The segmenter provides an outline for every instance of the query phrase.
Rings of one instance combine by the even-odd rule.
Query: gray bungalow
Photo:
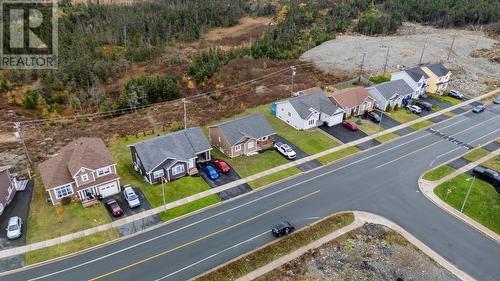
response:
[[[209,161],[211,158],[211,152],[212,147],[204,135],[201,129],[197,127],[184,130],[157,137],[149,140],[133,144],[129,146],[131,152],[134,169],[142,175],[146,181],[152,184],[161,182],[163,178],[168,181],[171,181],[187,175],[192,175],[198,173],[195,163]]]

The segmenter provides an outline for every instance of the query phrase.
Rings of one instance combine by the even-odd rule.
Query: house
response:
[[[15,183],[15,179],[11,177],[11,175],[9,171],[9,167],[5,166],[1,166],[3,167],[0,167],[0,215],[1,215],[6,207],[10,204],[14,197],[16,193]]]
[[[441,64],[431,64],[420,67],[429,77],[428,81],[427,92],[434,93],[441,93],[447,90],[450,81],[451,73],[448,69]]]
[[[307,130],[324,124],[331,126],[342,123],[344,111],[333,103],[320,88],[316,87],[299,92],[299,96],[286,100],[275,103],[276,117],[298,130]]]
[[[426,93],[427,89],[427,85],[429,80],[429,75],[419,67],[414,67],[402,71],[396,72],[391,74],[391,80],[397,80],[402,79],[414,90],[415,94],[413,98],[417,98]]]
[[[371,97],[375,99],[375,103],[376,107],[382,110],[386,110],[389,106],[392,109],[394,109],[396,105],[400,107],[404,106],[415,94],[414,90],[402,79],[381,83],[367,88],[366,89]]]
[[[163,180],[172,181],[181,177],[198,173],[196,166],[198,162],[210,161],[212,147],[204,135],[201,129],[197,127],[195,128],[189,128],[184,130],[171,133],[148,140],[136,143],[129,146],[132,158],[134,169],[144,177],[144,180],[152,184],[158,183]]]
[[[361,87],[352,88],[344,89],[337,91],[333,92],[330,96],[331,101],[337,106],[339,106],[345,113],[345,117],[356,116],[364,114],[366,112],[372,111],[375,105],[375,99],[371,97],[366,89]]]
[[[262,114],[258,113],[256,114],[250,115],[209,127],[210,142],[222,152],[229,157],[235,157],[245,155],[251,155],[256,153],[259,151],[272,148],[273,142],[272,136],[276,133]]]
[[[78,197],[85,207],[99,203],[97,197],[107,197],[116,194],[120,192],[120,178],[117,174],[116,169],[116,164],[101,138],[79,138],[60,149],[59,153],[55,156],[39,164],[39,168],[41,176],[45,189],[49,194],[51,201],[53,205],[60,204],[63,198],[67,198]]]

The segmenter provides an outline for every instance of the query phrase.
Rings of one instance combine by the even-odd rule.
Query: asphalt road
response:
[[[338,211],[349,210],[367,211],[381,215],[397,223],[458,267],[477,279],[484,280],[496,280],[500,274],[500,248],[498,244],[437,207],[420,193],[417,184],[418,176],[427,170],[468,150],[428,131],[424,130],[342,160],[304,175],[230,201],[140,235],[62,260],[39,266],[25,269],[0,278],[7,280],[185,280],[197,275],[274,239],[270,233],[270,226],[283,219],[291,220],[299,228]],[[489,106],[488,110],[480,114],[454,117],[432,127],[456,139],[473,145],[490,141],[500,137],[500,107]]]

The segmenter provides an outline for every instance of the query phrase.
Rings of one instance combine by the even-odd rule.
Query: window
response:
[[[268,138],[268,136],[264,136],[258,139],[261,141],[266,141]]]
[[[56,196],[58,199],[60,198],[69,196],[73,194],[73,191],[71,186],[70,184],[65,186],[55,188],[55,192]]]
[[[164,176],[164,172],[163,169],[161,170],[155,171],[153,174],[153,178],[159,178]]]
[[[185,170],[184,165],[180,164],[179,164],[175,166],[170,170],[172,170],[172,174],[175,175],[180,174],[185,172]]]
[[[308,119],[308,125],[314,125],[315,121],[314,119],[310,119],[309,121]]]
[[[254,147],[254,142],[252,142],[254,141],[250,142],[247,144],[247,148],[250,149]]]
[[[241,145],[239,144],[235,146],[234,149],[236,151],[240,151],[241,149]]]
[[[81,178],[83,182],[87,182],[89,179],[89,178],[88,174],[83,174],[81,177]]]
[[[111,169],[110,167],[106,167],[104,168],[98,169],[97,172],[97,176],[99,177],[104,176],[111,173]]]
[[[220,144],[221,140],[221,137],[219,135],[218,137],[218,141]]]

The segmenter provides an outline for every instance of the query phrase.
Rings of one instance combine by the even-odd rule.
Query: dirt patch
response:
[[[417,249],[400,235],[393,231],[383,226],[371,224],[366,224],[361,228],[353,231],[317,249],[311,251],[255,280],[368,280],[460,280],[451,273],[443,268]]]
[[[387,48],[390,48],[387,70],[394,71],[406,67],[412,67],[418,65],[423,48],[427,40],[427,45],[423,56],[422,63],[434,63],[443,62],[452,72],[452,86],[469,94],[476,95],[489,90],[489,86],[500,85],[500,64],[492,61],[488,58],[470,56],[477,44],[477,49],[492,49],[498,41],[488,38],[483,32],[475,31],[448,29],[439,29],[413,24],[405,23],[397,35],[372,37],[359,35],[343,35],[336,38],[308,51],[302,55],[301,60],[315,62],[317,66],[326,71],[333,73],[342,72],[359,73],[363,53],[366,53],[363,70],[372,76],[383,71]],[[446,61],[454,36],[455,40],[449,62]]]

